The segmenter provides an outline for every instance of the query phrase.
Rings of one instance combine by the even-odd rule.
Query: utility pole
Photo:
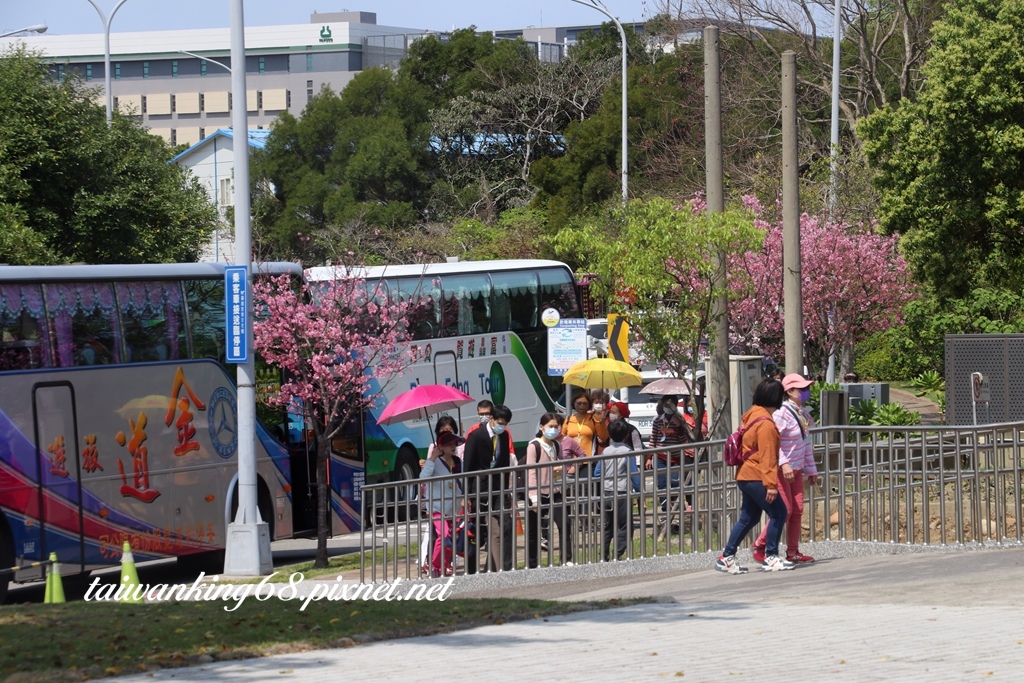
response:
[[[802,282],[800,244],[800,214],[796,90],[796,53],[788,50],[782,54],[782,136],[783,160],[783,272],[785,365],[787,373],[803,373],[802,296]]]
[[[719,29],[715,26],[706,26],[704,31],[705,126],[706,130],[706,193],[708,213],[724,213],[724,206],[720,58]],[[730,385],[729,368],[729,330],[727,284],[727,263],[725,254],[720,252],[716,254],[717,273],[716,278],[717,293],[714,304],[714,317],[716,324],[714,342],[707,376],[709,380],[706,385],[710,392],[710,407],[714,409],[713,419],[709,422],[715,426],[715,432],[708,436],[713,439],[726,438],[732,432],[731,413],[727,406]],[[693,359],[694,371],[693,383],[696,383],[696,359]]]

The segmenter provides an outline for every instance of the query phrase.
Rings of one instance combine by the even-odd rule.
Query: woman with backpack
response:
[[[716,562],[716,569],[731,574],[747,573],[747,569],[741,566],[735,556],[739,545],[758,522],[763,511],[769,518],[766,536],[766,557],[762,565],[762,571],[779,571],[792,569],[794,564],[778,557],[778,545],[787,514],[787,509],[778,492],[778,466],[780,442],[779,432],[772,417],[782,406],[785,393],[782,384],[777,380],[768,378],[759,384],[753,395],[753,406],[743,416],[741,422],[743,454],[748,454],[737,468],[736,483],[742,495],[742,501],[739,519],[733,527],[723,552]]]
[[[546,549],[547,541],[540,536],[542,519],[547,518],[553,521],[558,531],[559,543],[562,565],[572,565],[572,532],[560,485],[563,474],[563,465],[548,465],[529,469],[527,475],[527,543],[528,567],[535,568],[539,565],[539,550]],[[564,459],[559,441],[561,432],[559,416],[550,412],[542,415],[536,437],[528,443],[526,454],[526,464],[551,463]]]
[[[817,481],[817,470],[813,455],[813,446],[809,429],[816,425],[806,405],[810,398],[810,387],[813,382],[796,373],[789,373],[781,381],[786,394],[786,399],[781,408],[774,413],[773,417],[780,435],[779,476],[779,491],[788,511],[785,528],[787,549],[786,559],[795,563],[811,563],[815,558],[802,554],[799,550],[804,504],[804,479],[813,487]],[[767,526],[752,546],[753,559],[762,564],[766,557],[766,540]]]

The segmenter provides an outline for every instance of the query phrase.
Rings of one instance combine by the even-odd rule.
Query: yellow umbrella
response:
[[[619,389],[625,387],[642,385],[642,378],[639,372],[627,363],[609,358],[596,358],[576,363],[563,377],[563,384],[569,384],[586,389]]]

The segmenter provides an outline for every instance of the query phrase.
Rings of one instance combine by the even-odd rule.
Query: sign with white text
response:
[[[245,363],[249,361],[248,350],[247,319],[247,268],[243,266],[233,266],[225,268],[226,327],[226,363]]]
[[[561,318],[555,326],[548,328],[548,376],[563,376],[574,365],[578,362],[587,359],[587,319]]]

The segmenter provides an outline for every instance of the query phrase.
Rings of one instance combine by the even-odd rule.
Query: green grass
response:
[[[616,606],[619,602],[573,603],[518,599],[503,599],[387,602],[359,601],[316,602],[300,612],[301,601],[286,601],[273,598],[260,603],[250,598],[233,612],[224,611],[225,602],[194,602],[129,605],[116,603],[76,602],[54,605],[21,605],[0,607],[0,679],[21,683],[85,680],[221,661],[324,648],[348,647],[363,642],[447,632],[476,626],[545,617],[588,609]]]

